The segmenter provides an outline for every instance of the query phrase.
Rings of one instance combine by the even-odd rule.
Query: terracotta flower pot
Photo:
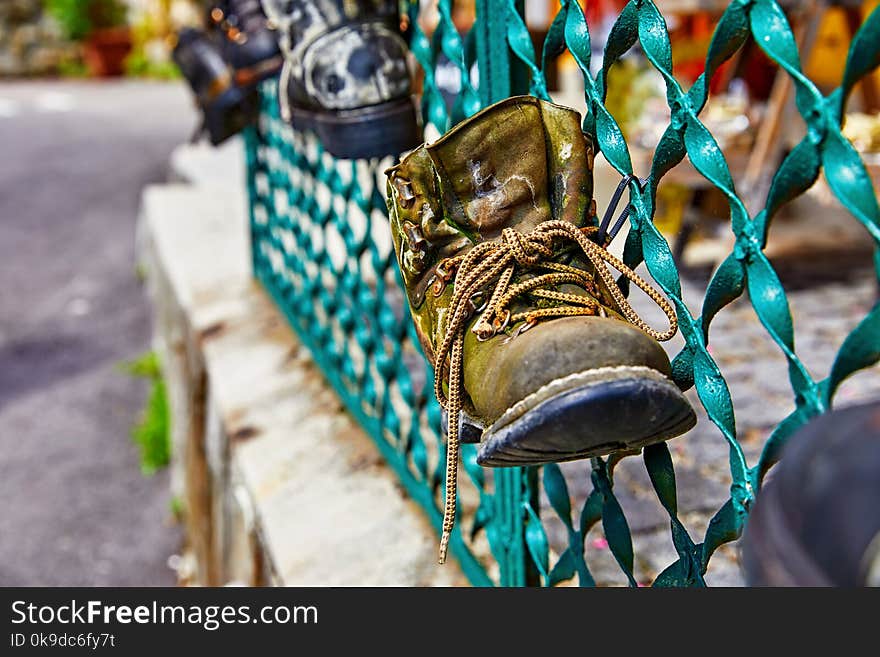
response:
[[[132,37],[129,27],[95,29],[83,43],[83,55],[85,63],[90,75],[98,77],[118,76],[124,74],[124,61],[132,48]]]

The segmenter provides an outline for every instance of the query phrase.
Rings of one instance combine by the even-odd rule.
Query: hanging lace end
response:
[[[442,534],[440,542],[438,563],[442,565],[446,560],[448,547],[448,543],[450,538],[450,531],[444,530]]]

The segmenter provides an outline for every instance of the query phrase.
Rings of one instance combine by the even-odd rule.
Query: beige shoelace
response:
[[[434,390],[439,402],[448,414],[445,506],[438,563],[444,564],[455,517],[459,455],[459,426],[463,392],[462,370],[464,337],[467,323],[474,312],[483,312],[472,329],[479,340],[487,340],[509,327],[525,320],[517,334],[529,329],[542,319],[569,316],[606,315],[604,307],[593,298],[546,289],[565,284],[575,284],[592,293],[596,293],[596,282],[592,274],[577,268],[550,261],[554,254],[554,246],[574,243],[588,258],[628,321],[658,341],[669,340],[677,331],[677,316],[671,303],[658,291],[622,262],[589,238],[598,231],[593,227],[580,228],[569,222],[555,220],[542,223],[530,233],[524,234],[509,228],[503,230],[501,241],[480,243],[464,255],[449,259],[442,264],[446,273],[455,272],[453,295],[442,341],[436,352]],[[610,264],[646,293],[666,313],[670,327],[662,333],[652,329],[637,315],[620,290],[605,263]],[[533,309],[513,314],[507,308],[515,298],[526,293],[536,297],[558,302],[563,305]],[[551,270],[510,286],[516,266]],[[474,299],[484,299],[485,290],[494,283],[494,289],[481,310],[475,307]],[[448,381],[448,394],[443,391],[443,380]]]

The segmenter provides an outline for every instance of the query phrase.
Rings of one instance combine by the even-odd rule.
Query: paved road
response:
[[[1,83],[0,92],[0,426],[0,585],[173,585],[175,578],[166,561],[179,549],[181,533],[170,520],[167,474],[143,478],[129,430],[145,400],[146,385],[119,372],[118,364],[147,350],[151,324],[147,302],[135,275],[133,243],[139,192],[144,184],[165,180],[169,151],[187,137],[195,120],[187,92],[178,85],[143,83]]]

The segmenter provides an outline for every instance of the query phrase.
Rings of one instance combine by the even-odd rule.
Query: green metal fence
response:
[[[721,19],[710,45],[705,73],[687,90],[673,78],[670,40],[664,18],[651,0],[630,0],[613,26],[599,73],[590,75],[591,43],[583,11],[575,0],[564,0],[537,57],[517,0],[477,0],[477,21],[464,37],[453,26],[451,0],[438,0],[439,22],[429,39],[418,27],[419,5],[410,3],[411,49],[424,71],[423,116],[439,133],[489,103],[522,91],[549,99],[542,69],[567,49],[584,75],[587,109],[583,129],[594,136],[607,161],[623,175],[632,174],[630,155],[618,124],[604,106],[609,69],[637,45],[665,80],[671,120],[656,149],[647,185],[631,184],[631,225],[623,254],[631,268],[643,262],[676,307],[685,345],[673,360],[674,378],[682,389],[694,388],[708,416],[729,448],[730,498],[714,515],[703,538],[694,538],[678,516],[674,462],[665,444],[645,448],[643,458],[653,489],[669,516],[671,539],[679,556],[652,582],[656,586],[700,586],[714,550],[739,536],[762,480],[792,433],[809,419],[830,409],[837,388],[847,376],[880,360],[880,305],[876,305],[843,343],[827,378],[814,380],[795,353],[792,320],[785,292],[764,251],[771,222],[782,206],[807,190],[823,171],[832,192],[880,246],[880,209],[863,162],[839,130],[846,105],[856,83],[880,64],[880,9],[871,13],[854,39],[841,86],[825,97],[803,73],[795,38],[781,7],[773,0],[733,0]],[[261,88],[263,107],[258,126],[247,135],[254,271],[280,307],[346,405],[375,441],[409,493],[440,530],[445,449],[439,436],[440,412],[431,390],[432,375],[420,353],[403,296],[387,224],[382,171],[391,161],[335,161],[312,136],[294,133],[278,118],[273,81]],[[615,458],[580,463],[587,496],[573,496],[559,466],[486,470],[476,466],[474,445],[462,445],[465,480],[461,484],[459,521],[449,548],[473,584],[527,585],[594,584],[585,550],[586,533],[600,522],[609,548],[630,584],[635,586],[633,543],[627,521],[613,491]],[[777,170],[762,210],[750,216],[736,190],[721,148],[698,118],[708,99],[708,81],[750,38],[788,73],[794,85],[797,109],[807,125],[806,135]],[[718,312],[746,292],[758,318],[787,359],[795,410],[770,433],[758,462],[750,466],[736,437],[735,414],[727,384],[709,352],[709,327]],[[735,247],[711,279],[700,316],[693,316],[683,302],[679,277],[669,246],[652,222],[658,182],[687,155],[696,169],[728,198]],[[434,78],[440,52],[460,70],[460,91],[449,111]],[[568,545],[551,551],[546,525],[553,516],[567,529]]]

